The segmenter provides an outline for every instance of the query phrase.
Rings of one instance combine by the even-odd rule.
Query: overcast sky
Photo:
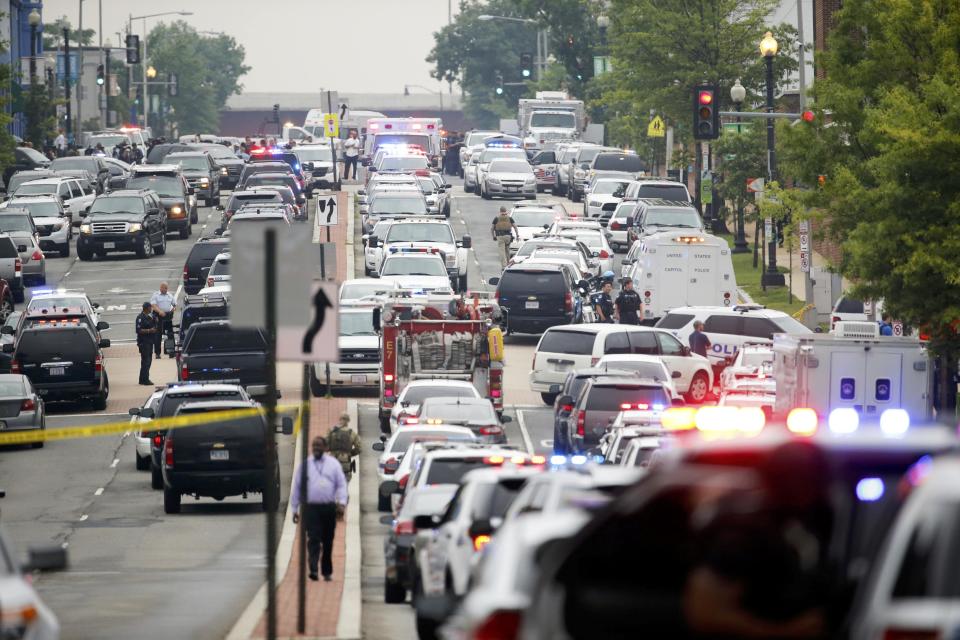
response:
[[[102,3],[104,40],[110,39],[115,47],[118,43],[118,32],[126,29],[128,17],[177,10],[192,11],[194,15],[185,17],[172,16],[147,19],[147,31],[159,21],[187,20],[198,30],[222,31],[236,38],[246,48],[246,64],[253,68],[241,81],[248,92],[276,92],[316,91],[322,88],[346,92],[401,93],[405,84],[421,84],[433,89],[441,86],[429,76],[429,65],[424,61],[433,44],[432,33],[447,23],[450,0],[44,0],[44,18],[51,21],[65,14],[74,27],[79,27],[78,5],[83,1],[85,28],[98,28],[98,5]],[[134,23],[134,33],[143,34],[143,20]],[[453,10],[457,10],[458,0],[452,0]]]

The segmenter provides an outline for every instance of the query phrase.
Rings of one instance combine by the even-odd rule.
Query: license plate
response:
[[[61,376],[65,374],[65,367],[52,367],[48,369],[49,375],[54,376]]]
[[[229,450],[211,450],[210,453],[210,459],[223,461],[224,460],[229,460]]]
[[[525,306],[526,309],[539,309],[539,302],[537,301],[526,301]]]
[[[351,375],[351,382],[357,384],[365,384],[367,381],[367,375]]]
[[[103,245],[102,245],[104,249],[115,249],[117,245],[113,242],[104,242]]]
[[[507,187],[506,186],[505,191],[510,192],[519,192],[519,187]]]

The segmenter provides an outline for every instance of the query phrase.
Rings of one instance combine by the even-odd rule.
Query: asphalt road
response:
[[[0,485],[8,494],[1,504],[3,526],[22,553],[31,545],[67,544],[70,566],[66,572],[40,575],[34,584],[62,623],[64,639],[115,638],[220,638],[225,635],[265,579],[265,520],[258,494],[245,499],[185,501],[181,515],[164,515],[161,492],[150,490],[148,473],[135,471],[132,435],[49,442],[43,449],[0,448]],[[130,253],[82,263],[76,257],[48,259],[46,287],[80,288],[102,306],[102,318],[112,325],[107,334],[115,345],[107,350],[107,370],[111,375],[111,394],[145,399],[146,389],[135,386],[128,355],[118,359],[115,353],[132,350],[121,343],[134,341],[133,322],[141,304],[166,280],[176,292],[188,250],[202,234],[210,235],[219,222],[219,211],[202,207],[192,238],[181,240],[169,235],[167,255],[140,260]],[[48,405],[48,428],[126,420],[126,414],[91,413],[88,405]],[[284,511],[292,468],[293,438],[278,435]]]

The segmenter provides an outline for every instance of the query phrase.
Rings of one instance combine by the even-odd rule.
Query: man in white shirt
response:
[[[357,181],[357,164],[360,151],[360,143],[356,130],[352,129],[349,133],[348,138],[343,142],[344,158],[344,172],[343,179],[346,180],[350,178],[350,168],[353,167],[353,179]]]
[[[58,134],[54,141],[54,147],[56,148],[58,157],[64,157],[67,147],[67,141],[63,129],[59,129]]]
[[[176,305],[174,296],[168,292],[168,283],[162,282],[160,285],[159,291],[154,293],[150,301],[153,313],[157,320],[157,330],[155,341],[155,355],[159,360],[160,356],[162,338],[165,333],[168,338],[173,338],[173,313]]]

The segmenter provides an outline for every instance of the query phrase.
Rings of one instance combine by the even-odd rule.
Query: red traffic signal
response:
[[[802,112],[801,117],[803,121],[810,123],[814,122],[815,118],[815,115],[813,111],[809,110]]]
[[[700,140],[708,140],[717,139],[720,134],[720,123],[718,97],[718,88],[712,84],[695,87],[693,97],[694,117],[693,128],[694,138]]]
[[[710,90],[700,90],[698,93],[698,98],[699,104],[704,105],[709,105],[713,103],[713,92]]]

